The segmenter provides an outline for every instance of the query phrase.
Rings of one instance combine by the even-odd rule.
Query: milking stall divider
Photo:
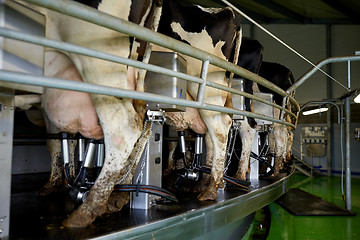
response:
[[[10,0],[2,0],[0,6],[0,44],[3,49],[3,43],[5,38],[16,40],[73,53],[80,54],[134,67],[183,80],[199,83],[198,99],[192,101],[145,92],[140,92],[60,79],[49,78],[44,76],[20,73],[1,68],[0,73],[0,153],[0,181],[2,185],[0,189],[0,238],[9,236],[10,201],[11,191],[11,169],[15,102],[15,89],[27,90],[30,92],[41,93],[44,87],[56,88],[142,100],[159,104],[165,104],[202,109],[255,118],[286,125],[295,129],[300,107],[294,98],[289,95],[314,72],[308,74],[286,91],[255,74],[233,64],[201,50],[192,47],[186,44],[132,23],[98,11],[94,9],[72,1],[24,0],[24,1],[93,23],[149,42],[170,49],[175,52],[193,57],[202,61],[201,77],[192,76],[169,69],[128,59],[63,42],[52,40],[39,36],[4,28],[4,20],[1,16],[5,16],[6,9],[19,6]],[[286,192],[290,184],[292,174],[278,181],[264,186],[228,200],[221,199],[221,193],[215,204],[196,209],[161,220],[99,237],[99,239],[114,239],[119,238],[140,239],[150,233],[154,236],[165,238],[173,235],[174,228],[180,229],[189,236],[212,239],[216,236],[223,236],[217,230],[226,228],[226,223],[232,229],[239,219],[243,219],[241,224],[250,220],[245,217],[273,201]],[[274,118],[267,115],[249,112],[242,110],[207,104],[203,102],[205,87],[212,87],[229,92],[235,96],[246,97],[267,105],[281,110],[282,116],[285,112],[295,119],[295,124]],[[279,106],[260,97],[245,93],[241,90],[206,81],[206,77],[209,64],[211,64],[253,81],[270,89],[284,97],[283,106]],[[284,107],[288,99],[295,108],[296,115]],[[3,55],[3,50],[0,49],[0,63],[2,67]],[[359,60],[360,56],[355,59],[346,57],[343,61]],[[221,219],[226,215],[226,221],[222,222],[215,219]],[[180,230],[175,231],[179,235]]]

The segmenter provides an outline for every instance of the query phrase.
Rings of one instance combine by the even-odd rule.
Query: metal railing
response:
[[[211,64],[253,81],[271,90],[284,97],[288,97],[298,113],[300,108],[295,99],[282,89],[261,77],[234,64],[224,60],[218,57],[184,43],[168,37],[164,35],[107,14],[73,1],[24,0],[24,1],[93,23],[152,43],[195,58],[201,60],[205,64]],[[0,81],[33,85],[94,93],[163,103],[167,103],[190,107],[246,116],[270,121],[290,126],[295,129],[295,125],[288,122],[263,115],[235,109],[204,103],[201,101],[192,101],[172,98],[149,93],[131,91],[92,84],[59,79],[52,81],[47,77],[41,76],[34,76],[25,74],[6,71],[0,71]],[[293,113],[286,108],[247,93],[203,79],[203,78],[192,76],[156,66],[117,56],[74,45],[69,43],[61,42],[18,32],[0,27],[0,36],[37,44],[65,51],[84,55],[131,66],[149,71],[153,71],[211,87],[249,98],[269,105],[289,114],[297,120],[297,114]],[[200,91],[199,96],[205,93]],[[204,87],[202,91],[206,91]]]

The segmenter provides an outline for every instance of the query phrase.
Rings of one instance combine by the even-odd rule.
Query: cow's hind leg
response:
[[[144,135],[139,138],[125,166],[122,170],[120,174],[120,182],[117,184],[132,184],[132,180],[136,169],[138,165],[139,161],[146,146],[146,140],[148,139],[150,131],[150,124],[147,124],[147,128]],[[127,204],[130,198],[130,194],[127,192],[121,192],[114,189],[111,195],[107,204],[107,210],[109,213],[116,212],[121,210],[123,206]]]
[[[201,114],[206,125],[208,129],[208,133],[211,139],[213,147],[213,154],[212,161],[211,176],[208,187],[203,191],[199,194],[198,198],[200,201],[211,200],[215,200],[217,197],[217,191],[219,187],[223,187],[224,163],[225,165],[227,142],[228,134],[231,124],[231,119],[229,115],[206,110],[202,110]]]
[[[96,218],[107,211],[107,204],[115,184],[119,181],[124,168],[126,168],[128,159],[141,133],[143,123],[143,119],[135,110],[130,100],[124,100],[108,96],[94,95],[93,99],[104,134],[105,146],[105,162],[102,170],[84,203],[79,206],[63,223],[67,227],[84,227],[90,225]]]
[[[236,178],[241,180],[246,181],[246,177],[249,172],[250,160],[250,156],[252,148],[253,141],[256,131],[256,130],[249,125],[247,119],[246,119],[241,123],[241,127],[239,133],[241,140],[242,144],[242,148],[241,157],[240,157],[238,169],[235,176]]]
[[[274,170],[274,174],[272,174],[276,177],[280,172],[281,165],[285,159],[286,151],[287,139],[288,137],[287,130],[286,126],[280,124],[274,123],[274,133],[275,147],[275,151]]]
[[[63,171],[63,165],[61,155],[61,144],[60,140],[50,139],[51,140],[47,140],[47,146],[50,154],[51,160],[51,170],[49,179],[47,183],[38,191],[37,195],[40,196],[45,196],[55,192],[63,191],[65,190],[64,186]]]

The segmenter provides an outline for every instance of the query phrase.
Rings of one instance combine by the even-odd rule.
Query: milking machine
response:
[[[166,190],[161,188],[161,173],[162,169],[161,165],[162,141],[162,127],[164,120],[164,112],[156,111],[148,111],[146,122],[151,122],[151,133],[149,138],[146,143],[146,147],[141,156],[139,165],[134,174],[133,184],[123,184],[119,183],[114,186],[114,191],[131,192],[131,197],[130,206],[133,208],[148,209],[152,204],[168,201],[177,202],[176,198],[173,194]],[[78,134],[78,156],[76,165],[80,166],[74,179],[70,176],[70,165],[69,134],[65,133],[60,133],[62,151],[62,155],[64,166],[65,177],[70,188],[70,195],[73,200],[78,203],[82,203],[86,198],[90,190],[100,173],[104,162],[105,150],[104,140],[85,139]]]

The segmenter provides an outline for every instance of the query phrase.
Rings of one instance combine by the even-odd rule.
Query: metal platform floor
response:
[[[180,239],[186,235],[186,239],[226,239],[231,239],[235,236],[240,238],[245,234],[253,219],[253,212],[278,198],[287,188],[289,177],[285,177],[280,181],[273,182],[269,180],[262,180],[252,184],[250,193],[246,193],[238,189],[228,189],[220,191],[217,201],[199,202],[194,194],[183,194],[179,197],[179,204],[153,206],[148,210],[136,210],[125,207],[119,212],[105,215],[97,219],[90,227],[78,229],[67,229],[60,224],[71,212],[75,207],[66,193],[60,193],[46,197],[37,197],[36,192],[47,180],[48,174],[27,174],[25,175],[14,175],[12,179],[12,188],[10,226],[10,234],[9,239],[87,239],[91,238],[102,239],[148,239],[152,235],[151,239]]]

